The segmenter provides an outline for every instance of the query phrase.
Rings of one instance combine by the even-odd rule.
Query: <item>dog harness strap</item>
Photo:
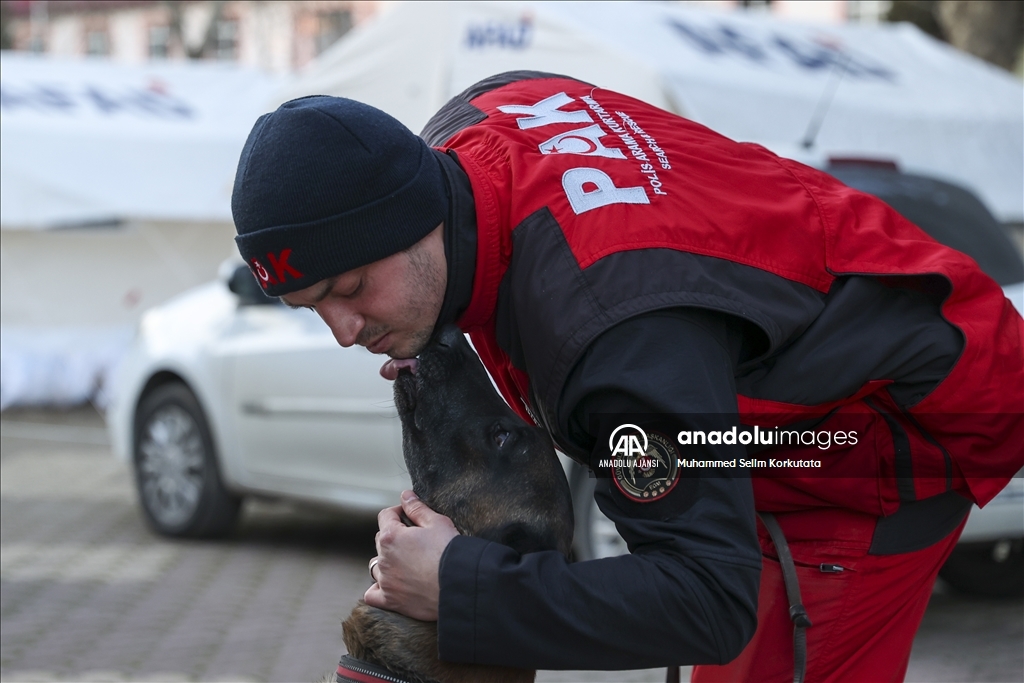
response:
[[[352,657],[344,654],[341,659],[336,674],[336,683],[410,683],[405,679],[400,677],[381,667]]]
[[[765,512],[757,513],[767,529],[776,548],[790,608],[789,613],[794,626],[794,683],[803,683],[805,677],[807,660],[806,629],[812,624],[803,605],[795,566],[786,540],[781,528],[773,514]]]

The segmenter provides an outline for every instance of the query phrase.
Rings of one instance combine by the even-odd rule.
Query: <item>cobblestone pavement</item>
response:
[[[248,503],[240,529],[230,538],[214,542],[170,541],[153,536],[142,524],[127,471],[111,457],[100,420],[94,412],[83,410],[66,413],[26,412],[4,413],[0,452],[0,680],[312,681],[331,671],[341,651],[340,620],[367,586],[366,561],[373,553],[374,521],[267,503]],[[908,681],[1024,681],[1024,610],[1020,601],[977,602],[937,591],[915,645]],[[539,672],[538,681],[662,681],[664,671],[628,672]]]

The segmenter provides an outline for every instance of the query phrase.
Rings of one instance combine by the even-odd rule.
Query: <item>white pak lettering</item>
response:
[[[497,106],[498,110],[506,114],[517,115],[523,115],[516,119],[518,127],[522,130],[559,123],[593,123],[593,120],[585,110],[573,111],[569,112],[560,110],[561,107],[573,102],[573,98],[569,97],[565,92],[561,92],[531,105],[509,105]]]
[[[599,140],[607,134],[599,125],[595,124],[587,127],[559,134],[540,144],[539,149],[542,154],[573,154],[620,159],[626,159],[625,155],[620,149],[605,147]]]
[[[634,187],[620,188],[615,186],[613,180],[605,173],[597,169],[581,167],[568,170],[562,175],[562,185],[574,213],[579,215],[588,211],[613,204],[649,204],[650,201],[643,187]],[[597,188],[586,192],[583,187],[591,183]]]

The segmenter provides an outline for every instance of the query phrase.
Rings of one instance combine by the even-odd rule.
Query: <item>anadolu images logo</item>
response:
[[[599,465],[609,467],[615,484],[626,497],[637,502],[651,502],[663,498],[678,483],[678,452],[671,440],[655,432],[649,434],[636,425],[627,423],[616,428],[609,437],[610,459],[600,461]]]

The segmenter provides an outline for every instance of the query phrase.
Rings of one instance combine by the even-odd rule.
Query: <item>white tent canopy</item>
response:
[[[133,325],[144,309],[215,276],[219,264],[234,252],[230,197],[237,160],[248,133],[278,83],[257,72],[223,64],[171,64],[123,65],[100,59],[60,59],[4,52],[0,66],[0,197],[0,408],[27,403],[75,403],[90,399],[102,402],[109,376],[132,336]]]
[[[277,83],[256,71],[223,64],[154,63],[128,66],[98,59],[63,59],[4,52],[0,66],[0,194],[0,226],[6,229],[29,229],[136,220],[230,222],[230,193],[237,161],[245,138]]]
[[[563,73],[629,94],[693,119],[735,139],[760,143],[782,152],[799,150],[817,111],[826,111],[811,152],[817,157],[863,157],[896,161],[906,171],[925,173],[965,185],[979,194],[1001,221],[1024,220],[1024,89],[1013,76],[931,38],[910,25],[820,25],[788,22],[761,15],[730,14],[662,3],[572,2],[467,2],[451,3],[403,2],[358,28],[323,55],[300,78],[278,94],[277,101],[312,93],[343,95],[375,105],[417,131],[444,102],[474,82],[498,72],[524,68]]]

